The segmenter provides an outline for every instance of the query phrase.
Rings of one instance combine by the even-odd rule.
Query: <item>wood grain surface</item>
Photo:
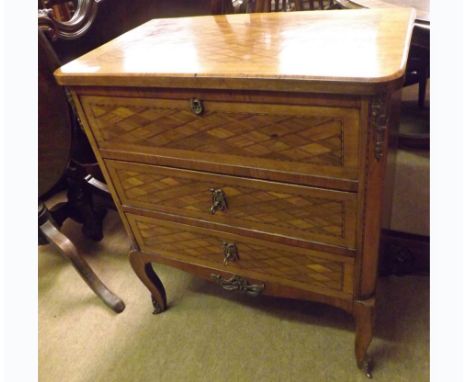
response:
[[[320,252],[276,244],[272,246],[267,242],[250,238],[246,238],[226,232],[209,230],[203,228],[139,216],[126,214],[136,236],[137,241],[142,251],[153,253],[173,259],[185,261],[190,264],[214,267],[223,271],[245,276],[260,280],[272,281],[295,287],[318,292],[328,295],[340,297],[351,297],[353,288],[353,265],[354,259]],[[234,243],[238,249],[239,257],[237,261],[224,264],[223,247],[224,242]]]
[[[241,103],[232,102],[203,101],[204,111],[202,115],[197,115],[190,109],[190,99],[179,100],[82,96],[82,102],[100,148],[131,152],[164,155],[168,157],[189,158],[197,161],[239,165],[256,169],[268,169],[280,172],[300,172],[304,174],[357,180],[359,127],[359,110],[354,108]]]
[[[318,86],[326,84],[329,92],[345,92],[344,83],[360,85],[348,90],[365,92],[366,84],[385,83],[400,79],[403,75],[410,42],[414,16],[414,10],[398,8],[390,12],[384,9],[337,11],[286,12],[207,16],[188,18],[154,19],[60,68],[55,74],[60,84],[69,85],[198,87],[267,89],[287,87],[289,91],[295,91],[291,83],[301,84],[297,90],[316,91]]]
[[[315,188],[198,172],[165,167],[135,164],[125,162],[105,161],[122,204],[128,206],[153,210],[234,226],[296,238],[355,248],[356,238],[357,194]],[[217,189],[223,192],[227,206],[225,210],[212,213],[210,209],[212,205],[212,189]]]

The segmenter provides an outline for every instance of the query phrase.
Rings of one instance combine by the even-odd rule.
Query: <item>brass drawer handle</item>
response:
[[[223,242],[224,252],[224,265],[228,265],[228,262],[234,262],[239,260],[239,256],[237,247],[235,243],[231,243]]]
[[[265,285],[263,284],[250,284],[248,280],[244,279],[239,276],[235,275],[228,279],[224,279],[221,275],[215,274],[211,274],[211,279],[214,281],[224,289],[230,291],[237,291],[245,293],[252,296],[257,296],[263,292]]]
[[[191,109],[194,114],[198,115],[202,115],[204,111],[203,101],[197,98],[192,98],[191,101]]]
[[[212,194],[212,204],[210,210],[211,214],[215,214],[217,210],[225,211],[227,208],[227,202],[226,197],[224,193],[221,189],[215,189],[211,188],[210,191]]]

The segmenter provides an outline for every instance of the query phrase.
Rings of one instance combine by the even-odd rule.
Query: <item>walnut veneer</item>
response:
[[[151,266],[152,262],[165,263],[210,279],[228,290],[313,300],[336,306],[352,314],[356,321],[356,356],[359,367],[371,373],[366,351],[372,338],[381,213],[383,209],[384,174],[387,166],[389,131],[397,119],[399,96],[415,12],[409,9],[369,10],[237,15],[153,20],[61,68],[55,74],[58,82],[70,88],[76,107],[110,188],[125,226],[134,243],[130,258],[133,269],[150,291],[156,312],[164,311],[167,303],[164,287]]]

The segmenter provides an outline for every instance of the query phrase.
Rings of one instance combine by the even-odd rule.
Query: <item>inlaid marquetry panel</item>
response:
[[[354,11],[306,12],[274,12],[266,14],[247,14],[211,16],[187,18],[154,19],[64,66],[55,74],[62,85],[99,85],[157,87],[201,87],[265,89],[299,91],[296,89],[316,89],[325,82],[324,91],[356,92],[377,83],[383,83],[403,77],[412,32],[414,16],[410,8],[374,9]]]
[[[352,287],[352,266],[353,260],[349,258],[342,258],[321,252],[277,245],[273,248],[266,242],[259,240],[249,239],[219,231],[214,231],[172,222],[131,215],[127,215],[141,250],[148,253],[153,253],[195,264],[209,266],[237,274],[268,281],[278,281],[285,284],[313,290],[316,289],[351,293]],[[237,261],[224,264],[223,247],[225,242],[234,243],[237,248],[239,257]]]
[[[250,104],[219,102],[204,102],[205,112],[201,115],[197,115],[191,111],[189,100],[184,101],[174,100],[90,97],[83,97],[83,103],[98,143],[103,148],[141,152],[207,161],[219,161],[225,164],[242,165],[283,171],[316,173],[356,179],[359,122],[358,111],[351,108]]]
[[[122,202],[126,205],[176,214],[275,234],[355,248],[356,212],[356,194],[291,185],[190,171],[171,168],[112,161],[105,161]],[[211,213],[212,197],[212,190],[222,190],[228,208]]]

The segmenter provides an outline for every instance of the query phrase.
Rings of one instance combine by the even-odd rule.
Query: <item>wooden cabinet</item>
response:
[[[372,337],[374,302],[385,169],[389,163],[388,147],[389,131],[397,117],[399,95],[414,15],[411,10],[395,9],[261,14],[153,20],[61,68],[56,74],[59,83],[69,87],[84,127],[108,182],[123,222],[134,243],[130,258],[133,269],[150,291],[156,312],[166,309],[166,292],[150,263],[157,262],[168,264],[204,277],[231,291],[235,290],[255,296],[262,294],[319,301],[341,308],[352,314],[356,321],[356,356],[359,367],[370,373],[366,352]]]

